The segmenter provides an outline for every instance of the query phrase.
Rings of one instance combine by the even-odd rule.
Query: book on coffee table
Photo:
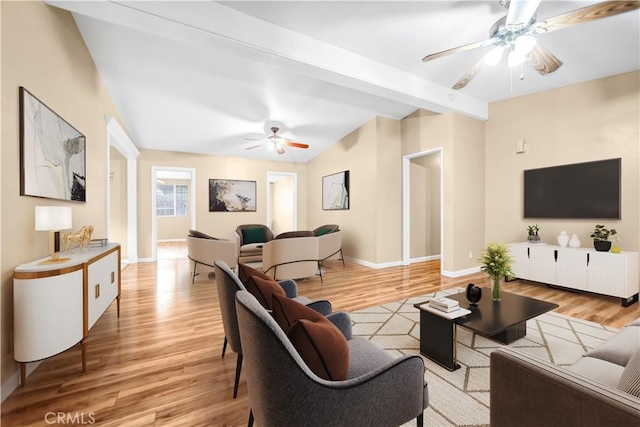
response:
[[[451,312],[459,309],[459,302],[445,297],[441,297],[437,298],[434,298],[429,301],[429,306],[447,312]]]

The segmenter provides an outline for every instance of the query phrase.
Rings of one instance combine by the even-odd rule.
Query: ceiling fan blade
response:
[[[472,43],[432,54],[425,56],[422,60],[422,62],[426,62],[432,60],[448,55],[461,52],[467,51],[486,46],[493,44],[499,41],[499,39],[495,37],[485,40]]]
[[[310,145],[292,141],[282,141],[281,144],[282,145],[288,146],[305,149],[309,148],[309,146]]]
[[[264,137],[259,138],[253,137],[245,137],[242,139],[249,141],[261,141],[265,139]]]
[[[278,154],[284,154],[285,152],[284,147],[283,149],[282,145],[276,145],[275,149]]]
[[[555,71],[563,65],[563,62],[549,51],[538,43],[528,55],[527,53],[526,60],[528,64],[542,75],[546,75]]]
[[[536,12],[537,9],[540,4],[541,0],[511,0],[508,9],[507,17],[505,23],[505,27],[516,29],[524,27],[531,19]]]
[[[261,147],[264,145],[262,144],[258,144],[260,145],[256,145],[251,147],[246,148],[246,150],[249,150]]]
[[[484,61],[484,58],[483,58],[478,62],[464,75],[458,81],[453,87],[454,90],[458,90],[464,88],[470,81],[482,65]]]
[[[559,15],[548,19],[541,23],[547,32],[565,28],[574,25],[624,13],[640,8],[640,1],[607,1]]]

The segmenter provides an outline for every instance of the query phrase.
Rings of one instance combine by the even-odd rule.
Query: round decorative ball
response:
[[[481,300],[482,294],[482,290],[480,287],[476,286],[472,283],[469,283],[466,290],[466,298],[470,305],[477,305],[477,303]]]

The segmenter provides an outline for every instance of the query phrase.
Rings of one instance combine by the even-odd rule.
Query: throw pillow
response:
[[[205,239],[220,240],[220,239],[215,238],[204,233],[200,232],[196,230],[189,230],[189,233],[191,237],[201,238]]]
[[[338,381],[347,379],[349,360],[349,349],[346,339],[337,327],[326,318],[322,317],[316,321],[304,319],[299,319],[289,328],[287,335],[294,346],[308,367],[319,377],[327,380]]]
[[[272,278],[264,273],[245,264],[238,264],[238,276],[240,280],[246,288],[249,277],[254,276],[259,277],[265,280],[273,280]]]
[[[621,376],[618,388],[620,390],[640,398],[640,351],[637,350],[627,364]]]
[[[324,316],[315,310],[294,300],[278,294],[272,294],[272,315],[274,319],[282,329],[286,333],[296,320],[303,319],[317,321]]]
[[[300,355],[310,369],[321,378],[335,381],[347,379],[349,359],[349,351],[347,341],[341,331],[330,321],[314,310],[298,302],[279,295],[273,294],[272,299],[273,317],[285,332]]]
[[[320,228],[317,232],[317,236],[321,236],[326,234],[329,233],[330,230],[327,228]]]
[[[270,278],[267,280],[257,276],[250,276],[245,286],[250,293],[256,297],[256,298],[265,309],[272,310],[271,305],[273,294],[286,296],[284,289],[276,282]]]
[[[265,243],[265,232],[263,228],[246,228],[242,230],[243,237],[242,244],[245,245],[253,243]]]

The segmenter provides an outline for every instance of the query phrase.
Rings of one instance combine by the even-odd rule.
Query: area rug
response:
[[[462,368],[452,372],[424,357],[430,405],[424,414],[424,426],[489,426],[490,383],[489,379],[490,353],[503,345],[458,327],[458,361]],[[560,366],[570,366],[587,351],[595,347],[615,334],[618,330],[591,322],[573,318],[552,312],[548,312],[527,322],[527,337],[508,345]],[[455,288],[448,290],[376,306],[350,313],[353,323],[353,334],[367,338],[377,343],[394,355],[419,354],[419,310],[412,305],[435,296],[443,296],[459,293],[463,289]],[[402,426],[415,426],[415,420]]]

